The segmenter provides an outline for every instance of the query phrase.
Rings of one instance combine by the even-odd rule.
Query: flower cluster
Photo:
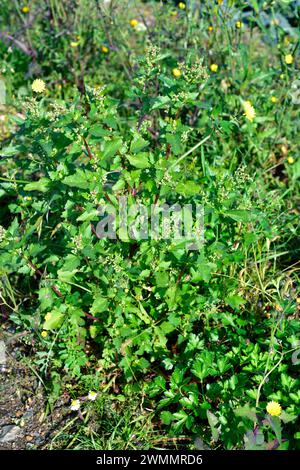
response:
[[[74,399],[71,401],[70,408],[73,411],[79,411],[81,406],[81,401],[89,400],[90,401],[94,402],[97,398],[98,395],[97,392],[93,391],[89,391],[88,395],[87,396],[80,399]]]

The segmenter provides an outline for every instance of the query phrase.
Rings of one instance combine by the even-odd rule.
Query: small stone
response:
[[[3,427],[2,426],[0,437],[0,442],[3,442],[2,443],[14,441],[17,437],[19,437],[22,431],[20,427],[19,426],[11,425],[7,425]]]
[[[28,419],[32,417],[33,415],[33,411],[34,410],[30,409],[26,411],[23,416],[24,419]]]
[[[16,417],[18,418],[22,416],[23,414],[23,412],[21,411],[17,411],[15,414]]]
[[[29,435],[28,434],[25,438],[27,442],[29,442],[33,440],[33,436]]]

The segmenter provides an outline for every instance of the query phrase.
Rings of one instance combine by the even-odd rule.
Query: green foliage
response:
[[[247,14],[242,2],[226,2],[226,7],[213,2],[188,1],[186,10],[178,11],[172,2],[150,2],[133,9],[129,19],[125,2],[64,2],[56,1],[49,6],[33,2],[30,15],[36,14],[32,25],[25,28],[23,51],[1,44],[0,54],[7,65],[3,74],[10,103],[17,96],[15,107],[23,113],[10,118],[10,137],[5,130],[1,152],[1,186],[0,237],[1,301],[18,328],[32,330],[41,347],[36,363],[49,382],[61,369],[77,380],[92,370],[99,370],[105,384],[113,373],[122,389],[133,383],[146,392],[146,402],[156,410],[156,421],[168,435],[200,437],[210,447],[258,449],[299,448],[299,434],[294,423],[300,407],[299,382],[294,354],[299,346],[297,307],[299,236],[299,162],[297,156],[297,120],[300,108],[293,104],[290,88],[297,75],[297,37],[291,25],[287,42],[286,24],[276,26],[262,20],[283,12],[289,20],[292,6],[266,6],[251,1],[253,9]],[[135,219],[134,205],[190,204],[204,205],[204,244],[197,250],[190,250],[191,240],[135,239],[125,232],[119,217],[116,221],[116,239],[97,238],[97,223],[109,214],[100,215],[99,210],[108,205],[117,208],[122,197],[127,197],[130,223]],[[46,92],[33,96],[31,75],[46,80]],[[265,407],[271,399],[280,403],[284,412],[278,417],[266,414]],[[243,104],[250,99],[257,115],[249,120]],[[3,18],[10,18],[14,7],[7,1]],[[283,57],[292,52],[296,59],[288,66]],[[140,26],[131,27],[130,20],[137,16]],[[81,435],[79,447],[91,447]],[[244,19],[242,29],[235,25]],[[217,73],[209,67],[218,64]]]

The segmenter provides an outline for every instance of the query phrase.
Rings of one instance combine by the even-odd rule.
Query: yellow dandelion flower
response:
[[[291,54],[287,54],[285,57],[285,62],[288,66],[289,65],[293,64],[294,59],[292,55]]]
[[[41,332],[41,336],[44,338],[46,338],[48,334],[48,332],[44,330]]]
[[[272,401],[268,403],[266,409],[269,415],[270,414],[272,416],[280,416],[282,409],[279,403]]]
[[[244,24],[240,21],[237,21],[236,24],[235,23],[237,29],[241,29],[243,25]]]
[[[175,78],[179,78],[181,75],[181,70],[177,68],[174,68],[172,71],[172,73]]]
[[[290,155],[287,159],[287,160],[289,164],[293,164],[295,161],[293,157],[291,156]]]
[[[22,8],[22,12],[26,14],[27,13],[31,10],[30,9],[28,6],[23,6]]]
[[[271,100],[272,103],[276,103],[278,100],[279,99],[275,96],[271,96],[270,100]]]
[[[213,26],[209,26],[208,29],[209,32],[212,32],[214,30]]]
[[[216,64],[211,64],[210,66],[210,70],[215,73],[218,71],[218,65]]]
[[[130,19],[130,24],[134,29],[138,24],[139,23],[138,20],[134,19],[133,19],[131,21]]]
[[[186,7],[185,3],[181,2],[178,4],[179,9],[184,10]]]
[[[70,43],[70,47],[75,48],[79,46],[79,42],[77,41],[73,41],[71,42]]]
[[[250,101],[244,101],[243,103],[243,107],[245,112],[244,114],[248,120],[252,122],[254,119],[256,115],[256,114],[255,110]]]
[[[33,91],[37,93],[41,93],[45,91],[46,87],[45,82],[43,80],[39,79],[35,79],[32,84],[31,87]]]
[[[107,54],[109,52],[109,48],[108,47],[103,45],[101,48],[101,51],[105,54]]]

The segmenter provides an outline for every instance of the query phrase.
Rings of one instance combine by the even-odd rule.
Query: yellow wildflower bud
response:
[[[130,19],[130,24],[134,29],[138,24],[139,23],[138,20],[134,19],[133,19],[131,21]]]
[[[181,70],[177,68],[174,68],[172,71],[173,75],[175,78],[179,78],[181,75]]]
[[[218,69],[218,65],[216,64],[211,64],[210,66],[210,70],[215,73],[215,71],[216,73]]]
[[[287,54],[285,57],[285,63],[289,65],[293,64],[294,59],[292,55],[291,54]]]

